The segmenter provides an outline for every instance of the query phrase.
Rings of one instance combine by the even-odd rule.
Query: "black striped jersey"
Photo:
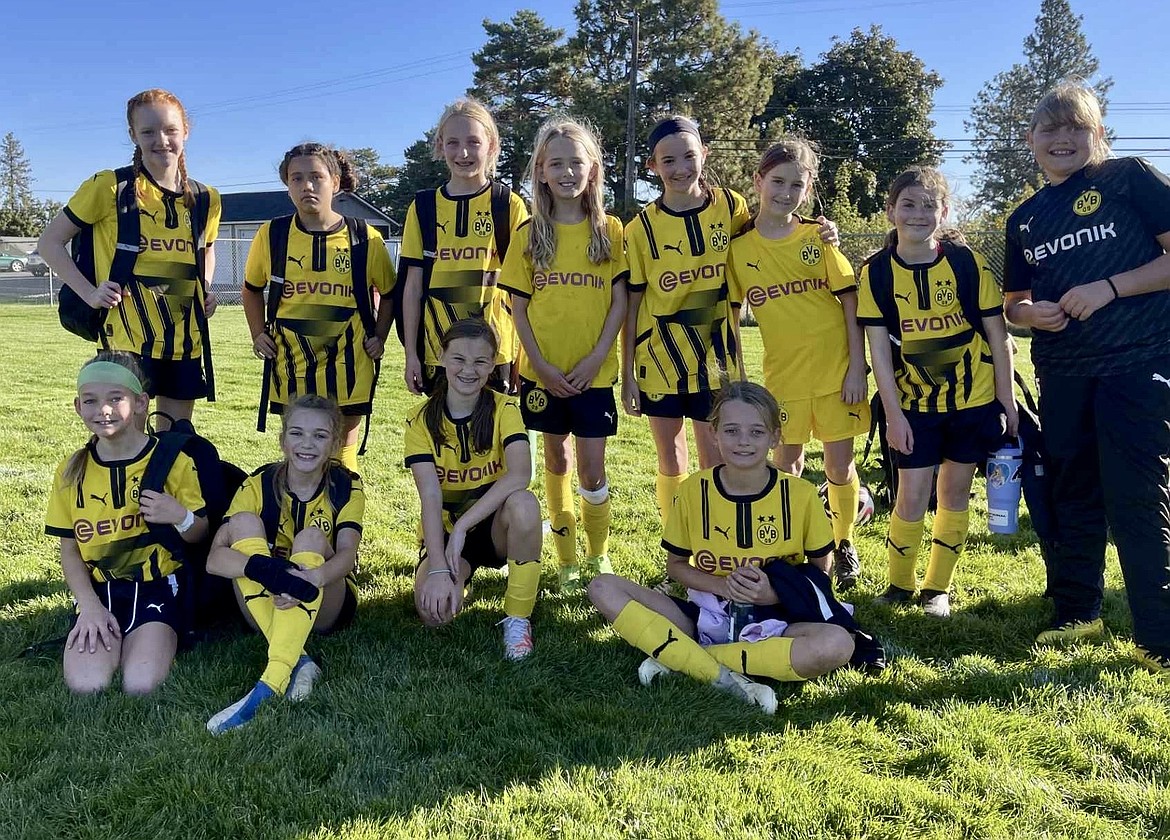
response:
[[[597,266],[586,256],[593,229],[589,220],[573,225],[556,224],[556,252],[549,269],[537,269],[526,252],[530,225],[527,221],[521,226],[506,258],[499,280],[500,288],[529,300],[527,315],[541,353],[545,360],[567,373],[596,347],[611,307],[613,285],[628,279],[622,222],[608,215],[608,233],[611,245],[611,259]],[[611,387],[616,380],[618,372],[616,341],[593,382],[592,387]],[[521,375],[532,381],[539,380],[526,355],[521,361]]]
[[[764,384],[781,401],[807,399],[839,392],[849,363],[848,339],[842,307],[837,296],[857,290],[854,272],[847,258],[835,246],[822,242],[817,223],[801,220],[792,233],[781,239],[767,239],[753,226],[732,240],[728,269],[732,304],[748,303],[757,321],[764,347]]]
[[[140,251],[133,268],[136,282],[126,285],[122,302],[111,310],[104,323],[105,339],[111,349],[124,350],[149,358],[175,360],[200,358],[203,341],[193,309],[197,278],[190,210],[185,206],[183,194],[159,187],[144,168],[135,183],[140,219]],[[78,229],[92,228],[96,282],[108,281],[117,242],[117,181],[113,170],[103,170],[81,185],[62,211]],[[220,193],[209,187],[210,207],[204,236],[209,247],[217,238],[221,214]]]
[[[662,547],[672,554],[687,558],[695,568],[716,576],[728,576],[735,568],[746,565],[763,566],[780,559],[795,565],[809,558],[823,557],[833,549],[833,531],[817,489],[809,482],[769,466],[769,478],[763,490],[755,495],[739,496],[727,492],[721,480],[722,465],[690,475],[679,487],[665,525]]]
[[[88,444],[84,476],[80,483],[66,483],[63,476],[68,458],[58,466],[49,496],[45,534],[75,540],[83,560],[95,581],[103,582],[114,579],[146,581],[163,579],[182,564],[153,537],[139,507],[139,488],[157,439],[151,436],[143,449],[134,458],[106,462],[98,455],[94,444]],[[186,454],[180,452],[164,484],[164,491],[197,516],[205,516],[206,512],[194,463]]]
[[[901,328],[901,349],[892,346],[895,379],[902,409],[921,412],[945,412],[985,405],[996,399],[993,360],[987,343],[964,315],[957,291],[956,275],[940,249],[936,258],[931,264],[908,265],[892,252],[893,291]],[[973,252],[979,277],[978,306],[982,317],[1002,315],[1003,298],[993,274],[980,254]],[[864,326],[887,326],[875,301],[867,263],[862,266],[859,287],[858,321]]]
[[[511,398],[490,390],[494,401],[494,427],[491,447],[485,452],[476,452],[473,446],[470,417],[454,420],[444,411],[443,429],[445,442],[438,448],[426,425],[424,416],[425,402],[413,409],[407,417],[404,439],[404,464],[408,468],[417,463],[433,463],[442,492],[444,528],[450,532],[458,518],[489,490],[499,476],[506,472],[504,452],[508,445],[519,440],[527,441],[527,434],[517,402]],[[422,537],[421,520],[418,534]]]
[[[272,548],[275,556],[289,558],[294,537],[307,527],[315,527],[321,530],[335,548],[338,533],[347,527],[361,533],[366,501],[362,481],[356,473],[350,473],[351,491],[348,499],[341,503],[340,509],[335,509],[328,492],[328,473],[326,473],[310,499],[303,500],[290,491],[282,496],[275,544]],[[263,509],[263,481],[268,472],[267,467],[247,478],[236,493],[225,516],[225,520],[238,513],[249,512],[261,517]],[[345,469],[336,463],[330,469]]]
[[[1170,179],[1141,158],[1118,158],[1084,168],[1059,185],[1045,185],[1011,214],[1006,226],[1005,292],[1031,291],[1032,300],[1057,302],[1072,287],[1100,280],[1144,265],[1164,253],[1156,237],[1170,231]],[[1162,290],[1113,301],[1082,322],[1072,318],[1060,332],[1033,330],[1032,359],[1038,369],[1050,369],[1065,375],[1100,375],[1126,373],[1154,359],[1164,359],[1170,352],[1170,291]]]
[[[282,297],[276,316],[275,340],[278,354],[273,365],[274,403],[284,405],[298,394],[312,393],[330,397],[343,407],[364,407],[370,404],[375,365],[363,349],[365,334],[355,301],[350,260],[350,237],[344,224],[330,232],[308,232],[295,214],[290,228]],[[368,225],[367,281],[370,288],[387,295],[395,283],[395,273],[380,233]],[[268,223],[263,224],[253,239],[245,266],[245,285],[255,291],[264,291],[272,273]]]
[[[719,369],[730,369],[736,364],[726,270],[730,240],[751,218],[745,200],[737,192],[715,188],[701,207],[679,213],[666,208],[661,198],[644,208],[626,227],[631,293],[644,292],[638,312],[635,351],[635,373],[640,389],[649,395],[704,392],[718,388]]]
[[[436,220],[438,228],[431,278],[421,300],[424,364],[439,365],[442,353],[440,337],[453,322],[470,317],[484,317],[497,333],[500,349],[496,363],[511,361],[516,338],[507,296],[497,294],[494,273],[501,269],[502,257],[497,254],[491,207],[491,183],[473,195],[449,196],[445,185],[436,191]],[[424,267],[423,241],[414,202],[408,208],[401,247],[401,265]],[[529,216],[523,200],[517,193],[511,192],[509,214],[514,243],[516,228]]]

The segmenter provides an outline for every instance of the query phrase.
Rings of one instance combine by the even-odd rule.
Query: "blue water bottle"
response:
[[[1021,473],[1023,465],[1023,452],[1018,440],[1006,443],[997,451],[990,455],[987,462],[986,481],[988,513],[988,527],[990,532],[1000,534],[1013,534],[1017,532],[1019,508],[1021,496]]]

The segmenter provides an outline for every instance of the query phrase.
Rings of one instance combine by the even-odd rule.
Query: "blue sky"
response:
[[[402,150],[431,127],[445,103],[465,91],[473,76],[470,54],[484,43],[483,19],[507,20],[517,8],[534,8],[551,24],[573,30],[572,0],[521,3],[448,0],[438,3],[327,4],[302,0],[149,4],[110,0],[95,2],[24,3],[19,14],[20,49],[6,55],[4,91],[0,98],[0,133],[14,132],[28,153],[38,195],[64,201],[92,172],[129,161],[131,150],[124,123],[125,99],[145,87],[166,87],[180,96],[192,115],[187,164],[192,175],[227,192],[280,188],[274,167],[285,149],[308,138],[350,147],[374,146],[390,164],[402,162]],[[943,77],[945,83],[936,96],[936,135],[969,149],[963,122],[976,91],[995,74],[1022,59],[1022,44],[1040,7],[1037,0],[729,0],[720,4],[723,15],[768,37],[782,51],[800,49],[807,63],[829,48],[832,38],[876,23]],[[1166,33],[1170,31],[1170,4],[1160,0],[1072,0],[1104,72],[1115,79],[1109,126],[1122,138],[1117,150],[1142,149],[1164,170],[1170,163],[1170,97],[1165,80]],[[957,152],[948,154],[944,168],[961,194],[969,192],[968,169]],[[342,18],[333,9],[355,10]]]

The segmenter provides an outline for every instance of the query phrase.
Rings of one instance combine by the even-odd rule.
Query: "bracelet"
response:
[[[180,534],[186,533],[194,525],[195,519],[194,513],[188,509],[185,516],[181,522],[175,524],[174,526]]]
[[[445,574],[450,576],[454,581],[455,577],[454,572],[447,568],[441,569],[434,569],[427,572],[428,577],[433,575],[440,574]]]
[[[1106,277],[1105,280],[1113,292],[1114,296],[1114,300],[1118,299],[1120,296],[1119,292],[1112,278],[1113,277]]]

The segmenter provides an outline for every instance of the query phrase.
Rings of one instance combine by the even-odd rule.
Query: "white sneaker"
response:
[[[284,696],[286,700],[293,702],[301,701],[309,696],[317,679],[321,676],[323,670],[307,655],[302,655],[299,659],[291,674],[289,685]]]
[[[652,657],[648,657],[639,665],[637,673],[640,683],[644,686],[650,686],[652,682],[656,677],[666,675],[673,673],[671,669]]]
[[[531,629],[531,622],[526,618],[507,616],[502,620],[505,651],[504,658],[509,661],[516,661],[524,659],[532,653],[534,647]]]
[[[721,673],[714,686],[737,696],[748,702],[758,706],[765,714],[773,715],[778,707],[778,700],[774,690],[770,687],[753,681],[745,676],[725,668],[721,668]]]

